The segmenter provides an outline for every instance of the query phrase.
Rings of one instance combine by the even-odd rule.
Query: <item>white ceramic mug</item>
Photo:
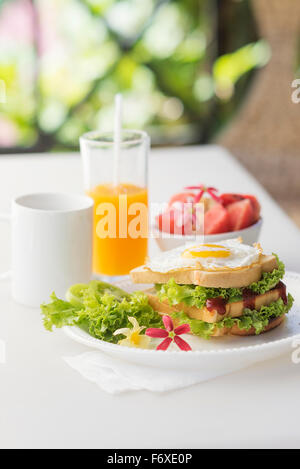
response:
[[[43,302],[49,302],[49,296],[54,290],[58,297],[63,298],[69,286],[78,283],[85,283],[90,281],[92,273],[92,244],[93,200],[86,196],[56,193],[38,193],[20,196],[12,201],[12,210],[11,215],[0,215],[0,219],[11,221],[12,225],[12,267],[10,275],[12,282],[12,296],[16,302],[33,307],[37,307]],[[9,273],[2,274],[1,278],[9,277]]]

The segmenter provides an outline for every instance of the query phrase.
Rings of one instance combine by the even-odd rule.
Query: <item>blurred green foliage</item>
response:
[[[214,0],[0,0],[0,78],[6,85],[6,102],[0,105],[0,145],[2,152],[28,149],[38,151],[77,147],[80,133],[97,128],[107,130],[112,127],[114,94],[121,91],[125,99],[124,126],[135,128],[147,128],[155,144],[205,142],[231,118],[243,96],[252,70],[266,63],[270,54],[267,44],[257,40],[248,1]],[[236,36],[231,21],[226,25],[228,12],[238,19]]]

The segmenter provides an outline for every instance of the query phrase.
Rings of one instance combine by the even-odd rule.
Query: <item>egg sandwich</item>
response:
[[[190,244],[165,252],[150,261],[146,265],[133,269],[130,273],[133,283],[154,284],[153,288],[146,290],[150,304],[155,311],[162,315],[169,314],[177,325],[188,323],[193,334],[204,338],[219,337],[227,334],[244,336],[259,334],[270,330],[280,325],[293,304],[293,297],[286,292],[286,287],[282,280],[285,270],[283,264],[276,255],[266,255],[259,244],[252,246],[243,244],[241,239],[224,240],[218,244]]]

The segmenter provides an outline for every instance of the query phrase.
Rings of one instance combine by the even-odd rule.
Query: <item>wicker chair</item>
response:
[[[293,0],[252,0],[253,9],[261,36],[267,40],[271,47],[272,55],[268,64],[258,72],[255,78],[248,97],[237,116],[223,134],[219,136],[218,142],[226,147],[241,160],[246,167],[251,171],[279,202],[283,204],[300,222],[300,104],[293,103],[291,97],[293,89],[291,85],[295,77],[295,72],[300,26],[300,2]]]

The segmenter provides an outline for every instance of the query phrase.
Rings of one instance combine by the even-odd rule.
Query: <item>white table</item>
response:
[[[142,392],[111,396],[101,391],[70,368],[63,361],[61,356],[78,354],[85,351],[85,347],[73,342],[60,331],[51,334],[43,330],[39,311],[18,306],[10,299],[9,282],[0,283],[0,338],[6,342],[7,363],[0,365],[0,447],[37,447],[158,448],[262,447],[300,447],[300,408],[299,403],[300,365],[292,364],[290,355],[258,365],[234,374],[176,392],[161,395]],[[175,191],[187,184],[206,183],[214,185],[223,191],[238,191],[256,194],[262,203],[264,224],[261,241],[265,250],[278,253],[289,269],[300,271],[300,233],[296,227],[264,190],[238,163],[220,148],[213,146],[154,150],[150,160],[150,187],[152,200],[158,202],[166,199]],[[8,211],[11,196],[32,191],[81,191],[81,167],[78,155],[45,155],[0,156],[0,210]],[[1,271],[9,267],[9,228],[1,225],[0,244]]]

